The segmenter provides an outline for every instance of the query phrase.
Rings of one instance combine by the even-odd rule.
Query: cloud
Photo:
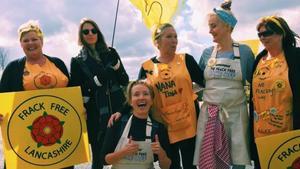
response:
[[[69,68],[70,58],[76,56],[80,47],[77,44],[77,36],[78,26],[81,18],[86,17],[90,18],[96,21],[104,35],[107,42],[110,45],[112,41],[113,29],[117,1],[107,0],[63,0],[59,1],[47,0],[11,0],[7,1],[1,1],[0,12],[0,45],[8,49],[11,59],[24,55],[20,47],[17,35],[17,30],[20,25],[30,19],[36,19],[40,21],[43,30],[45,34],[44,52],[50,55],[57,56],[63,59]],[[129,0],[124,1],[120,1],[118,20],[115,34],[114,45],[120,55],[128,73],[132,79],[136,78],[141,64],[145,60],[150,58],[156,55],[156,50],[151,41],[151,31],[146,28],[142,22],[141,15],[138,10],[133,7]],[[187,52],[193,55],[196,61],[198,61],[204,48],[213,44],[208,29],[206,15],[212,11],[213,7],[219,6],[222,0],[180,0],[181,6],[172,23],[174,24],[177,32],[179,41],[178,48],[178,52]],[[299,0],[274,0],[270,1],[252,0],[243,1],[233,0],[232,10],[238,19],[238,23],[233,33],[233,38],[237,40],[252,39],[257,37],[255,28],[258,19],[263,16],[275,14],[278,14],[284,17],[295,32],[300,33],[300,25],[296,18],[300,18],[300,4]]]

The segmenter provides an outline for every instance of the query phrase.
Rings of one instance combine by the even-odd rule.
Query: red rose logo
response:
[[[40,77],[40,83],[45,86],[49,85],[51,82],[51,77],[46,75],[42,75],[44,76]]]
[[[34,120],[31,126],[27,126],[29,127],[27,128],[31,130],[31,135],[34,141],[38,143],[37,147],[44,146],[50,146],[56,143],[61,143],[60,138],[62,137],[63,133],[63,126],[64,122],[59,120],[58,118],[52,115],[48,115],[45,111],[44,114],[41,116],[40,116]]]
[[[292,169],[300,169],[300,157],[296,158],[292,164]]]

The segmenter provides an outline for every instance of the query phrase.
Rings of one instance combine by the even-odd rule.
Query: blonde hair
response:
[[[130,103],[131,103],[132,95],[132,88],[137,85],[143,85],[147,87],[150,93],[152,99],[154,99],[154,91],[152,87],[147,81],[146,79],[142,79],[133,81],[128,85],[127,90],[127,102]]]
[[[165,24],[156,25],[151,29],[153,29],[152,34],[152,40],[155,45],[155,41],[159,39],[163,33],[165,29],[170,27],[173,28],[174,28],[172,24],[168,23],[163,23]]]
[[[42,39],[43,39],[43,33],[40,27],[38,20],[30,20],[20,26],[18,30],[19,40],[21,41],[22,38],[24,34],[29,32],[31,31],[35,32],[38,36],[39,37]]]

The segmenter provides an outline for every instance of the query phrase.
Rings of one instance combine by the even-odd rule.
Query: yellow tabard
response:
[[[292,130],[292,93],[288,78],[288,67],[283,53],[278,56],[267,60],[263,58],[259,62],[253,76],[253,92],[254,114],[254,132],[256,138],[273,134]]]
[[[185,54],[176,54],[174,58],[171,62],[167,64],[163,63],[155,63],[151,60],[144,62],[142,66],[146,72],[147,79],[150,83],[154,89],[155,96],[154,101],[154,105],[153,118],[165,124],[168,130],[169,139],[171,143],[174,143],[195,136],[196,132],[196,112],[194,104],[194,100],[198,97],[193,93],[192,86],[192,82],[188,71],[186,67],[185,58]]]

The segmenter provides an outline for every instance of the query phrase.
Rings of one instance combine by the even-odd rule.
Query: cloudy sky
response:
[[[103,33],[108,44],[110,45],[112,41],[113,27],[117,0],[1,0],[0,5],[0,47],[4,47],[8,52],[9,60],[24,56],[18,40],[17,30],[20,25],[30,19],[39,20],[41,26],[45,34],[44,53],[50,55],[59,57],[64,60],[69,68],[71,57],[75,57],[79,50],[77,43],[77,32],[79,23],[81,18],[86,17],[90,18],[96,21]],[[151,32],[146,28],[142,22],[140,13],[134,7],[129,0],[120,0],[120,5],[116,32],[115,36],[114,45],[121,57],[127,71],[131,79],[135,79],[141,64],[144,60],[155,55],[156,51],[151,42]],[[222,0],[181,0],[181,6],[171,22],[174,24],[178,34],[179,43],[177,51],[190,53],[198,61],[204,48],[212,45],[211,37],[208,32],[206,15],[211,11],[213,7],[219,6]],[[253,39],[257,38],[255,28],[258,19],[263,16],[276,14],[285,18],[288,22],[294,31],[300,34],[300,0],[233,0],[232,10],[238,19],[238,23],[232,36],[236,40],[240,40]]]

